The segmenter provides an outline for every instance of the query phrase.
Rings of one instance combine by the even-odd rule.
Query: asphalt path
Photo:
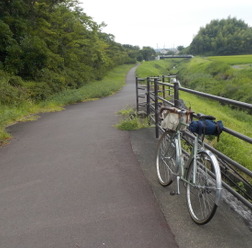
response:
[[[198,226],[191,220],[186,207],[184,190],[181,185],[182,194],[178,196],[170,196],[169,191],[174,190],[175,185],[164,188],[157,181],[154,164],[157,141],[154,130],[151,128],[128,132],[118,130],[114,126],[118,121],[117,111],[131,105],[135,107],[134,67],[128,74],[125,87],[115,95],[95,101],[75,104],[60,112],[43,114],[39,120],[32,122],[20,123],[8,128],[14,137],[10,144],[0,149],[0,248],[98,248],[102,247],[119,248],[203,248],[248,248],[252,247],[252,234],[248,220],[252,218],[251,212],[243,208],[231,197],[227,195],[221,204],[214,219],[206,225]],[[235,204],[243,214],[242,216],[233,210]]]
[[[151,186],[145,177],[131,146],[130,133],[118,130],[114,126],[118,121],[117,111],[135,102],[134,68],[128,73],[126,86],[115,95],[95,101],[75,104],[67,107],[64,111],[44,114],[36,121],[16,124],[8,129],[14,137],[9,145],[0,148],[0,248],[98,248],[102,247],[119,248],[148,248],[178,247],[175,238],[168,225],[153,193]]]

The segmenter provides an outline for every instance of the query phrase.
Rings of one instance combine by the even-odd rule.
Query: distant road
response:
[[[118,130],[114,126],[118,120],[116,112],[128,105],[135,104],[134,68],[127,75],[127,85],[118,93],[112,96],[95,101],[76,104],[67,107],[64,111],[53,113],[42,114],[40,119],[34,122],[20,123],[13,126],[9,130],[14,137],[10,144],[0,149],[0,248],[99,248],[103,247],[118,248],[178,248],[175,238],[162,213],[151,188],[142,171],[131,146],[130,133]]]

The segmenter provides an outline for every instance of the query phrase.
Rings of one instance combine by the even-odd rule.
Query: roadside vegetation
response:
[[[103,23],[97,23],[85,13],[76,0],[59,0],[55,1],[43,0],[37,1],[13,0],[11,1],[0,1],[0,104],[0,143],[7,140],[10,136],[4,128],[14,122],[36,118],[36,113],[61,110],[64,105],[84,100],[106,96],[118,90],[124,82],[125,73],[134,64],[143,60],[147,61],[155,58],[155,51],[149,47],[143,47],[141,50],[138,46],[116,43],[113,35],[105,33],[101,30],[107,25]]]
[[[231,67],[230,64],[221,61],[222,57],[213,57],[207,58],[196,57],[190,60],[170,59],[160,61],[160,65],[161,71],[154,76],[160,76],[164,74],[162,69],[167,68],[165,75],[173,74],[176,73],[182,86],[217,95],[224,96],[229,98],[252,103],[251,94],[252,90],[251,86],[252,76],[252,69],[237,70]],[[251,126],[252,120],[252,116],[245,111],[232,108],[226,105],[224,106],[215,101],[206,99],[187,93],[181,92],[180,97],[185,103],[187,107],[191,107],[196,113],[202,113],[215,116],[218,120],[222,120],[225,126],[250,137],[252,137],[252,130]],[[219,142],[211,139],[209,141],[214,147],[249,169],[252,170],[251,159],[252,161],[252,154],[251,145],[232,136],[224,132],[221,136]],[[153,66],[157,69],[159,61],[154,62],[144,62],[137,70],[137,76],[142,77],[151,76],[143,73],[146,66],[146,71],[152,71],[149,67]],[[249,56],[244,56],[244,62]],[[231,90],[233,86],[236,90]],[[243,61],[240,57],[241,64]],[[217,59],[221,60],[216,63]]]
[[[120,89],[125,83],[125,78],[127,73],[132,66],[133,65],[123,65],[115,68],[108,73],[106,77],[101,80],[95,80],[87,84],[78,89],[69,89],[58,93],[48,98],[46,101],[36,102],[28,100],[29,101],[21,101],[16,104],[12,104],[8,105],[0,103],[0,144],[7,142],[9,138],[11,138],[10,134],[6,131],[6,127],[14,123],[22,121],[36,120],[38,117],[37,113],[58,111],[62,110],[65,105],[72,104],[77,102],[86,101],[103,97],[107,96],[114,93]]]
[[[118,112],[118,115],[122,118],[116,126],[118,129],[127,131],[131,131],[149,127],[149,121],[147,117],[146,118],[142,118],[138,116],[135,109],[128,107],[130,108],[123,109]]]

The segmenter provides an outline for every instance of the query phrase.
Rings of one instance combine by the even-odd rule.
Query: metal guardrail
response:
[[[180,108],[181,106],[181,100],[179,97],[180,90],[185,92],[214,100],[226,104],[235,106],[247,110],[251,113],[252,111],[252,104],[241,102],[234,100],[209,94],[182,87],[176,79],[176,75],[171,75],[167,76],[141,78],[136,78],[136,88],[137,108],[137,112],[144,111],[155,124],[156,139],[159,137],[159,133],[162,128],[160,127],[159,112],[160,105],[164,103]],[[205,144],[207,148],[213,152],[217,157],[220,163],[221,170],[223,181],[223,186],[246,206],[252,210],[252,172],[234,160],[207,144]],[[248,145],[252,144],[252,138],[225,127],[223,131],[231,135],[248,143]],[[185,133],[189,136],[193,135],[188,132]]]

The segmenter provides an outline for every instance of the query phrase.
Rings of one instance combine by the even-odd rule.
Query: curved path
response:
[[[117,122],[116,112],[130,104],[135,104],[134,67],[127,76],[127,85],[117,94],[100,100],[68,106],[65,110],[60,112],[43,114],[39,120],[32,122],[20,123],[11,127],[10,132],[15,136],[10,144],[0,149],[0,248],[98,248],[102,247],[119,248],[161,248],[166,247],[173,248],[178,247],[153,194],[152,190],[144,175],[132,150],[129,132],[120,131],[113,127]]]

